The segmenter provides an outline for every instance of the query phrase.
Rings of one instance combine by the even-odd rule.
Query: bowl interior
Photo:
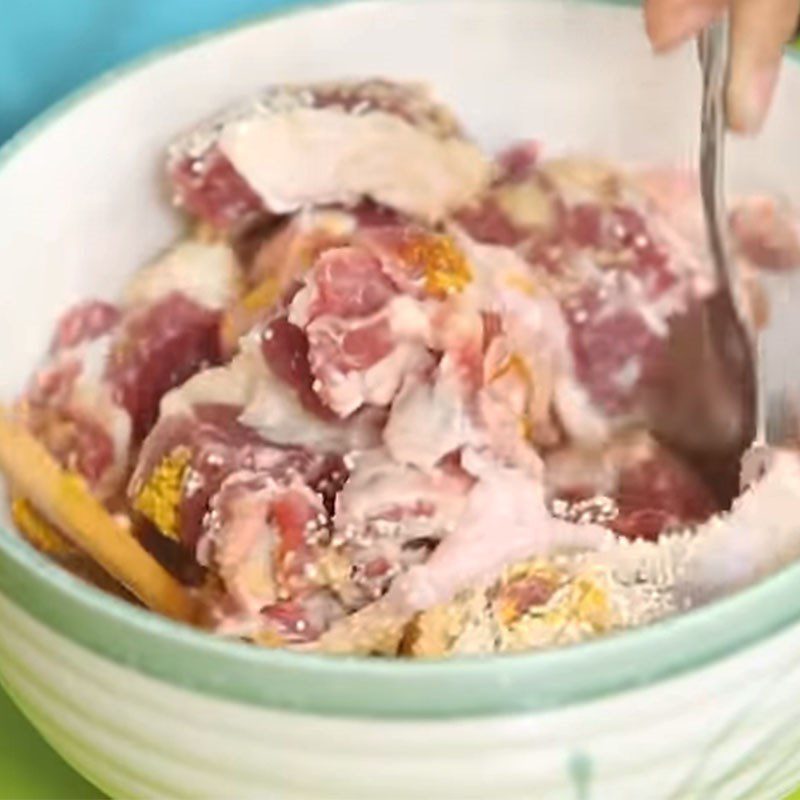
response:
[[[319,7],[249,25],[148,59],[104,80],[46,116],[6,148],[0,168],[0,256],[5,267],[0,275],[0,397],[5,402],[18,392],[47,343],[56,316],[70,303],[85,296],[114,296],[129,273],[177,236],[183,222],[170,209],[161,177],[164,149],[172,137],[210,112],[269,83],[373,75],[428,81],[461,115],[477,140],[493,149],[525,136],[542,140],[549,152],[580,151],[617,159],[691,165],[696,153],[699,98],[698,67],[691,46],[658,61],[649,53],[638,9],[608,4],[498,0],[418,0],[414,2],[371,2]],[[715,606],[646,630],[559,652],[445,664],[391,664],[258,651],[189,632],[103,596],[50,568],[9,532],[0,535],[0,588],[24,607],[94,649],[174,681],[247,700],[338,713],[451,715],[547,706],[593,696],[690,668],[787,624],[800,615],[800,602],[785,575]],[[800,200],[800,68],[787,64],[773,115],[759,140],[733,142],[729,156],[732,188],[780,192]],[[776,318],[775,343],[790,342],[796,325],[786,301]],[[273,686],[258,688],[256,669],[272,669]],[[744,618],[751,622],[737,628],[725,622]],[[0,523],[11,528],[3,505]],[[771,358],[785,363],[786,350]],[[662,656],[647,657],[657,646]],[[324,685],[310,686],[315,675]]]

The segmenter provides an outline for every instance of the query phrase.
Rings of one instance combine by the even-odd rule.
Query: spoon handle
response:
[[[700,35],[698,43],[703,82],[701,118],[700,171],[700,187],[712,264],[718,286],[730,292],[734,299],[738,299],[738,276],[735,272],[727,231],[727,217],[725,203],[724,170],[725,162],[725,87],[728,70],[728,47],[729,25],[726,16],[704,30]]]
[[[702,72],[701,141],[700,150],[700,186],[710,255],[718,289],[727,295],[740,328],[744,347],[749,351],[744,356],[752,366],[755,443],[764,443],[766,431],[764,388],[766,384],[763,376],[764,359],[759,357],[760,341],[747,311],[743,294],[744,286],[738,260],[734,258],[730,242],[724,183],[726,124],[725,96],[729,69],[729,51],[730,25],[729,16],[725,14],[701,33],[697,42]]]

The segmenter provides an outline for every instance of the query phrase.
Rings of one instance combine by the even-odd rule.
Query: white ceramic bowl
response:
[[[3,683],[51,743],[78,769],[114,797],[444,799],[779,797],[800,780],[800,565],[726,601],[648,629],[559,651],[500,658],[418,663],[333,659],[249,648],[193,632],[104,596],[64,574],[21,542],[8,528],[0,534],[0,666]],[[19,389],[42,351],[58,311],[85,294],[114,294],[128,273],[176,235],[180,224],[164,199],[160,173],[164,146],[172,135],[216,108],[269,82],[374,74],[430,80],[459,111],[480,140],[493,147],[526,133],[555,145],[618,157],[687,161],[695,150],[698,79],[692,48],[662,62],[651,59],[636,8],[487,0],[468,2],[422,2],[337,5],[276,17],[173,50],[109,77],[45,117],[4,150],[0,172],[0,351],[0,396],[8,400]],[[736,184],[800,193],[800,69],[790,66],[768,129],[758,142],[737,145],[731,156]],[[784,324],[792,325],[792,306],[784,304]]]

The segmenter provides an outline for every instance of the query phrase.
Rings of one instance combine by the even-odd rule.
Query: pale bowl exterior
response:
[[[545,712],[448,720],[385,720],[336,717],[272,710],[214,698],[180,688],[98,656],[47,628],[7,600],[0,599],[0,671],[5,686],[45,737],[77,769],[114,798],[209,798],[312,800],[562,800],[666,800],[670,798],[782,798],[800,782],[800,628],[795,628],[736,655],[681,677],[591,702]]]

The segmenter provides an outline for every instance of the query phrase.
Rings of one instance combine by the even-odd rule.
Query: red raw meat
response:
[[[597,496],[604,496],[614,501],[617,510],[608,526],[625,537],[655,539],[668,528],[702,523],[720,508],[709,486],[692,467],[646,434],[636,432],[617,439],[602,451],[565,450],[548,457],[546,473],[551,496],[573,503],[589,500]]]
[[[563,201],[552,182],[545,174],[538,170],[536,158],[526,153],[524,144],[519,154],[513,149],[499,157],[500,177],[482,199],[457,213],[456,219],[475,241],[512,247],[533,264],[548,267],[553,258],[548,249],[554,245],[560,247],[565,243],[566,209]],[[559,261],[563,253],[559,249]]]
[[[710,490],[695,472],[687,465],[662,448],[654,451],[650,458],[646,458],[628,466],[621,471],[614,497],[620,510],[618,516],[611,524],[612,528],[621,534],[634,538],[656,538],[667,527],[681,524],[702,522],[719,509]]]
[[[102,391],[84,398],[76,393],[76,387],[84,368],[78,351],[57,350],[51,361],[34,377],[21,408],[24,422],[63,467],[84,477],[93,491],[104,497],[116,489],[116,481],[110,477],[115,466],[115,445],[107,421],[108,408],[102,399]],[[80,338],[79,325],[71,332],[76,333],[76,341]]]
[[[314,563],[319,555],[320,532],[324,535],[328,525],[328,517],[317,496],[306,487],[289,478],[282,484],[269,475],[246,472],[236,472],[226,481],[213,501],[213,512],[207,519],[207,557],[221,579],[233,611],[251,620],[257,618],[282,640],[301,641],[313,640],[328,626],[330,612],[336,613],[340,607],[317,583]]]
[[[579,247],[593,247],[598,245],[603,235],[603,217],[600,206],[593,203],[584,202],[574,205],[568,212],[566,222],[566,231],[568,238]]]
[[[399,389],[403,375],[393,375],[381,392],[380,400],[356,387],[352,398],[347,390],[341,395],[346,376],[364,372],[391,354],[402,342],[393,334],[388,316],[390,301],[399,295],[396,283],[401,279],[413,285],[416,263],[406,267],[399,243],[404,238],[398,238],[394,229],[380,228],[366,235],[362,245],[332,249],[321,256],[308,276],[304,289],[295,297],[290,314],[308,340],[308,362],[313,379],[310,386],[320,399],[340,417],[347,417],[365,403],[387,404],[391,398],[382,395]],[[408,368],[408,361],[397,366],[400,373]]]
[[[92,488],[97,488],[114,464],[114,444],[108,431],[85,411],[70,405],[37,405],[32,403],[26,408],[25,421],[31,431],[47,448],[50,453],[63,467],[84,477]]]
[[[266,441],[254,430],[237,422],[240,409],[231,406],[201,405],[194,408],[192,414],[174,415],[162,418],[145,441],[129,489],[129,496],[136,497],[163,459],[181,449],[188,451],[191,481],[184,481],[180,499],[178,532],[183,543],[190,548],[195,547],[202,533],[202,524],[212,498],[229,475],[240,470],[247,470],[280,481],[297,474],[329,504],[347,474],[340,457],[314,454],[302,448],[280,447]]]
[[[334,375],[365,371],[390,354],[395,345],[389,324],[385,318],[369,319],[352,323],[333,316],[325,316],[311,323],[307,328],[309,340],[311,369],[324,386],[335,380]]]
[[[431,369],[433,359],[429,346],[433,330],[441,331],[444,340],[449,321],[435,318],[437,310],[446,313],[447,304],[423,303],[432,299],[442,301],[461,292],[473,277],[469,263],[452,238],[416,225],[374,227],[359,231],[352,246],[330,249],[320,256],[307,276],[304,288],[294,297],[288,318],[304,331],[309,343],[308,360],[314,379],[311,387],[338,416],[346,417],[364,405],[388,406],[408,375]],[[466,342],[444,343],[439,349],[450,350],[459,368],[477,375],[480,369],[480,316],[476,314],[474,351],[467,352]],[[380,364],[380,370],[364,375],[369,369]],[[394,303],[402,297],[403,305]]]
[[[128,410],[133,423],[133,439],[140,442],[156,419],[161,398],[171,389],[181,384],[202,368],[217,364],[221,360],[218,330],[220,314],[200,306],[179,293],[172,293],[160,301],[128,317],[114,343],[106,369],[106,378],[111,386],[115,401]]]
[[[362,317],[380,310],[397,292],[387,276],[383,273],[380,261],[370,253],[360,248],[348,247],[329,250],[318,259],[314,268],[314,295],[308,311],[310,320],[323,314],[345,318]]]
[[[665,252],[652,238],[641,215],[633,209],[617,206],[607,212],[592,204],[580,204],[570,210],[569,224],[570,238],[575,246],[604,253],[603,278],[585,281],[583,287],[563,298],[562,306],[568,325],[577,378],[598,408],[611,417],[633,412],[641,401],[640,388],[663,353],[664,337],[656,333],[643,312],[639,301],[625,297],[622,283],[630,276],[636,280],[643,299],[656,300],[674,287],[679,278],[671,269]],[[667,327],[666,315],[660,321]]]
[[[99,300],[87,300],[75,306],[62,316],[57,325],[51,347],[51,353],[74,347],[96,339],[111,331],[119,321],[121,315],[118,307],[110,303]]]
[[[356,220],[359,229],[390,227],[402,224],[406,222],[400,213],[394,210],[378,204],[368,199],[363,201],[353,208],[348,211]]]
[[[638,417],[643,403],[643,387],[663,356],[670,315],[693,299],[689,281],[650,222],[648,216],[662,213],[623,179],[623,175],[589,164],[576,166],[573,173],[561,166],[538,162],[535,150],[526,155],[524,148],[519,155],[513,151],[501,161],[501,177],[478,206],[464,210],[458,218],[469,234],[480,241],[510,246],[531,264],[534,281],[541,280],[559,300],[568,328],[576,378],[596,409],[612,424]]]
[[[526,241],[531,234],[514,222],[511,218],[491,196],[482,201],[480,205],[460,211],[457,217],[458,221],[474,240],[484,243],[515,247]]]
[[[198,157],[186,156],[169,164],[169,177],[173,187],[175,203],[194,215],[221,230],[241,229],[265,213],[261,200],[234,168],[228,159],[215,145]]]
[[[656,298],[676,284],[678,277],[670,265],[666,250],[654,239],[642,214],[631,206],[616,205],[603,214],[601,239],[593,246],[604,252],[611,263],[605,269],[612,268],[635,275],[641,280],[645,296],[649,298]]]
[[[639,312],[630,306],[609,312],[597,289],[589,287],[562,302],[562,308],[569,327],[570,341],[577,380],[584,388],[597,408],[610,416],[633,412],[639,400],[638,390],[663,349],[663,339],[655,335]]]
[[[276,376],[294,389],[301,404],[309,411],[326,420],[333,420],[337,416],[321,400],[319,395],[312,389],[314,378],[309,361],[309,342],[305,333],[282,316],[267,324],[261,339],[261,350],[267,364]]]
[[[524,181],[531,177],[536,167],[541,154],[541,145],[535,141],[524,141],[516,144],[499,153],[496,160],[499,170],[498,183],[512,183]]]
[[[254,241],[258,234],[251,235],[244,252],[248,283],[253,287],[245,296],[226,313],[222,329],[223,348],[227,354],[235,352],[239,338],[269,316],[281,302],[286,302],[285,293],[293,282],[301,280],[303,275],[326,250],[350,245],[362,232],[399,225],[400,218],[395,212],[365,201],[354,209],[326,208],[301,212],[286,222],[277,226],[261,225],[261,241]]]

